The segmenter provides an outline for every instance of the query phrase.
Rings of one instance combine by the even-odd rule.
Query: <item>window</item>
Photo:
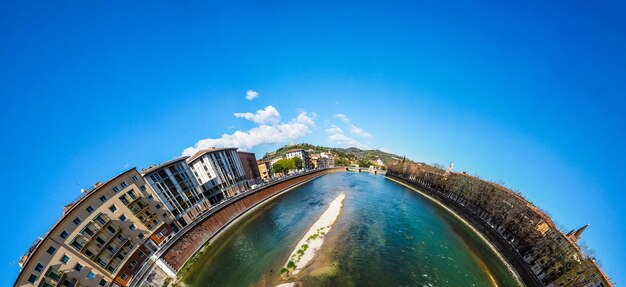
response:
[[[164,213],[162,214],[163,218],[167,218],[168,217],[167,213]]]
[[[156,207],[157,209],[161,209],[161,205],[159,204],[157,204]]]
[[[107,229],[108,229],[110,233],[115,234],[116,232],[115,228],[113,228],[113,227],[109,225],[108,227],[107,225]]]
[[[76,217],[73,221],[74,224],[78,225],[83,221],[78,217]]]
[[[117,209],[118,208],[114,205],[111,205],[109,208],[109,209],[112,213],[116,211]]]
[[[120,191],[120,188],[117,186],[116,185],[113,189],[114,192],[116,193]]]
[[[146,254],[141,251],[139,251],[139,257],[142,258],[145,256],[145,255]]]
[[[140,233],[138,236],[139,239],[142,239],[146,236],[142,233]]]
[[[128,276],[128,275],[124,273],[125,274],[123,274],[120,276],[122,280],[126,280]]]
[[[133,175],[132,178],[133,181],[137,181],[138,179],[139,178],[135,175]]]
[[[50,246],[47,251],[47,253],[53,255],[56,250],[56,248],[52,246]]]
[[[127,218],[126,217],[123,213],[119,218],[121,222],[122,221],[123,222],[124,220],[125,222]]]
[[[130,230],[135,230],[135,228],[136,228],[134,224],[131,224],[129,227]]]
[[[28,282],[32,283],[33,285],[37,279],[37,276],[33,274],[32,273],[29,277]]]
[[[84,268],[83,267],[80,263],[77,263],[74,268],[74,270],[79,271],[80,271]]]
[[[95,210],[94,209],[91,205],[86,208],[86,209],[88,213],[91,213]]]
[[[164,235],[162,231],[158,233],[157,236],[158,239],[161,239],[163,236]]]
[[[64,254],[60,260],[60,262],[64,263],[62,264],[67,264],[69,262],[70,258],[70,257],[65,254]]]
[[[101,286],[105,286],[107,283],[107,281],[103,279],[99,282],[100,287]]]
[[[87,279],[92,280],[95,278],[96,274],[92,271],[90,271],[87,276]]]
[[[62,231],[60,235],[61,238],[63,239],[67,239],[68,235],[69,235],[66,231]]]
[[[142,191],[146,191],[146,189],[145,185],[141,185],[143,186],[140,186],[140,190]]]
[[[41,263],[37,263],[36,268],[35,266],[35,271],[40,272],[42,271],[44,267]]]
[[[101,202],[105,202],[107,199],[108,198],[104,195],[103,195],[99,198]]]
[[[125,181],[121,183],[121,187],[124,188],[128,186],[126,182]]]

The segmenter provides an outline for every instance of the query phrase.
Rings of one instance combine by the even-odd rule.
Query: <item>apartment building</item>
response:
[[[613,285],[606,275],[592,258],[585,258],[582,262],[546,286],[549,287],[580,286],[585,287],[613,287]]]
[[[318,157],[317,167],[320,168],[327,168],[334,167],[335,165],[335,159],[333,154],[328,152],[321,152],[319,158]]]
[[[142,175],[146,180],[166,207],[173,215],[175,219],[181,226],[185,226],[191,222],[211,206],[207,199],[207,194],[203,192],[187,161],[189,157],[185,156],[157,165],[153,166],[143,171]]]
[[[261,177],[260,171],[257,164],[256,158],[254,153],[238,151],[239,158],[243,168],[246,177],[248,181],[249,185],[255,184]]]
[[[285,155],[285,158],[290,159],[296,157],[300,158],[302,160],[303,166],[306,169],[312,169],[313,167],[309,155],[309,153],[303,149],[295,149],[293,150],[287,151]]]
[[[37,240],[19,261],[21,269],[14,286],[125,286],[146,259],[173,234],[173,217],[164,207],[138,172],[133,168],[105,182],[96,184],[71,203],[65,206],[62,216],[43,238]]]
[[[218,203],[226,198],[234,196],[250,188],[245,172],[236,148],[212,148],[199,151],[188,159],[187,161],[207,198],[213,203]]]

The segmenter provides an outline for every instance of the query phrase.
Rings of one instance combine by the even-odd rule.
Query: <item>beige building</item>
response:
[[[261,160],[257,161],[257,164],[261,179],[264,181],[268,181],[270,179],[271,175],[270,168],[269,169],[270,163],[267,161],[266,161]]]
[[[589,258],[585,258],[582,262],[552,282],[546,287],[562,287],[566,286],[595,287],[612,287],[613,285],[604,272],[599,267],[593,259]]]
[[[157,199],[153,192],[134,167],[104,183],[98,183],[64,208],[63,216],[47,233],[44,237],[36,241],[20,260],[21,269],[14,286],[125,286],[145,260],[172,234],[172,216]]]

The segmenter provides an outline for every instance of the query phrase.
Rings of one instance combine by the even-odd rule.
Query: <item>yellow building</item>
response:
[[[14,286],[125,286],[133,275],[142,264],[173,232],[172,216],[157,199],[152,190],[134,167],[104,183],[98,183],[84,193],[73,202],[65,206],[62,217],[41,239],[37,240],[19,262],[22,267]]]
[[[268,167],[268,162],[265,162],[261,160],[257,161],[257,163],[261,178],[264,181],[268,181],[271,175],[270,170]]]
[[[613,286],[608,277],[604,274],[596,263],[590,258],[585,258],[582,262],[546,286],[549,287],[611,287]]]

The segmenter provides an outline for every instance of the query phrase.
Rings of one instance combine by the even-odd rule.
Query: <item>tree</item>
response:
[[[276,162],[272,167],[273,172],[276,173],[286,173],[290,170],[296,169],[295,168],[295,162],[291,159],[281,159]]]
[[[294,163],[295,169],[302,169],[303,167],[303,161],[302,159],[298,157],[296,157],[292,158],[292,159]]]
[[[369,162],[366,160],[359,160],[358,163],[359,167],[369,167],[371,165],[370,162]]]

